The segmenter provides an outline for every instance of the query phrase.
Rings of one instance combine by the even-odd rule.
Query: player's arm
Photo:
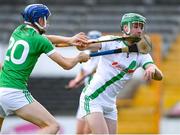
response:
[[[44,35],[54,44],[55,44],[56,47],[60,47],[62,46],[57,46],[62,44],[65,43],[67,45],[69,45],[82,46],[87,44],[88,40],[87,36],[82,32],[79,33],[71,37],[67,37],[55,35]]]
[[[74,80],[77,84],[81,79],[82,81],[82,78],[84,78],[86,74],[84,70],[81,70],[76,76],[74,79]]]
[[[147,64],[145,68],[145,72],[144,76],[146,80],[154,79],[155,80],[162,80],[163,78],[163,74],[159,68],[154,64],[148,64],[148,66]]]
[[[100,50],[102,46],[101,43],[91,43],[86,46],[76,46],[77,49],[81,51],[86,50],[96,51]]]
[[[76,88],[82,85],[84,81],[85,74],[84,70],[81,70],[76,76],[74,79],[70,80],[67,86],[66,87],[66,88],[71,89]]]
[[[57,52],[55,52],[52,54],[48,56],[60,66],[64,69],[68,70],[73,68],[77,63],[81,62],[85,62],[89,60],[89,55],[84,53],[84,52],[79,53],[78,55],[73,58],[68,58],[64,57]]]

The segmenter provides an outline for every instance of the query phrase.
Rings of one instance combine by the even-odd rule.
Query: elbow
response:
[[[69,70],[73,68],[73,66],[69,64],[65,64],[67,65],[60,66],[65,70]]]
[[[73,68],[70,67],[63,67],[64,70],[69,70]]]
[[[70,68],[72,67],[66,66],[61,67],[65,70],[69,70],[73,68]]]

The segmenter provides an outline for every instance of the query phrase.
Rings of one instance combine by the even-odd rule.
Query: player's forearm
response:
[[[75,66],[79,61],[78,57],[77,56],[73,58],[66,58],[61,55],[57,52],[54,53],[49,56],[53,61],[54,61],[60,66],[64,69],[68,70],[72,68],[74,67],[72,66]]]
[[[100,48],[101,50],[101,43],[93,43],[91,44],[90,44],[86,46],[76,46],[77,49],[81,51],[85,50],[98,51]]]
[[[66,64],[67,65],[63,67],[68,70],[69,69],[73,68],[77,63],[82,62],[87,62],[89,60],[90,56],[87,54],[83,52],[79,53],[76,57],[72,58],[64,58],[64,60],[63,60]]]
[[[54,54],[49,55],[50,58],[60,66],[65,69],[68,70],[74,67],[77,63],[81,62],[85,62],[90,59],[89,55],[83,52],[79,53],[78,55],[73,58],[66,58],[61,55],[57,52],[52,53]]]
[[[63,67],[62,65],[63,69],[69,70],[72,69],[75,65],[79,63],[79,61],[78,57],[74,57],[76,58],[67,58],[63,59],[65,60]]]
[[[46,36],[53,44],[57,44],[66,43],[68,44],[71,38],[72,37],[68,37],[53,35],[46,35]]]
[[[82,72],[78,73],[74,80],[77,82],[79,82],[81,79],[82,81],[82,77],[83,79],[85,75],[84,71],[80,71]]]

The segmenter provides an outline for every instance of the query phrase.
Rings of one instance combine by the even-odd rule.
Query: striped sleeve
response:
[[[149,64],[153,64],[154,62],[150,54],[140,54],[140,60],[139,58],[140,62],[141,63],[139,63],[142,68],[145,69],[147,68],[145,67]]]

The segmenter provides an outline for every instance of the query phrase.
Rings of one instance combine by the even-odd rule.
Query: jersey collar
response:
[[[38,30],[33,27],[29,25],[26,25],[27,28],[31,28],[32,29],[38,33],[39,33]]]

